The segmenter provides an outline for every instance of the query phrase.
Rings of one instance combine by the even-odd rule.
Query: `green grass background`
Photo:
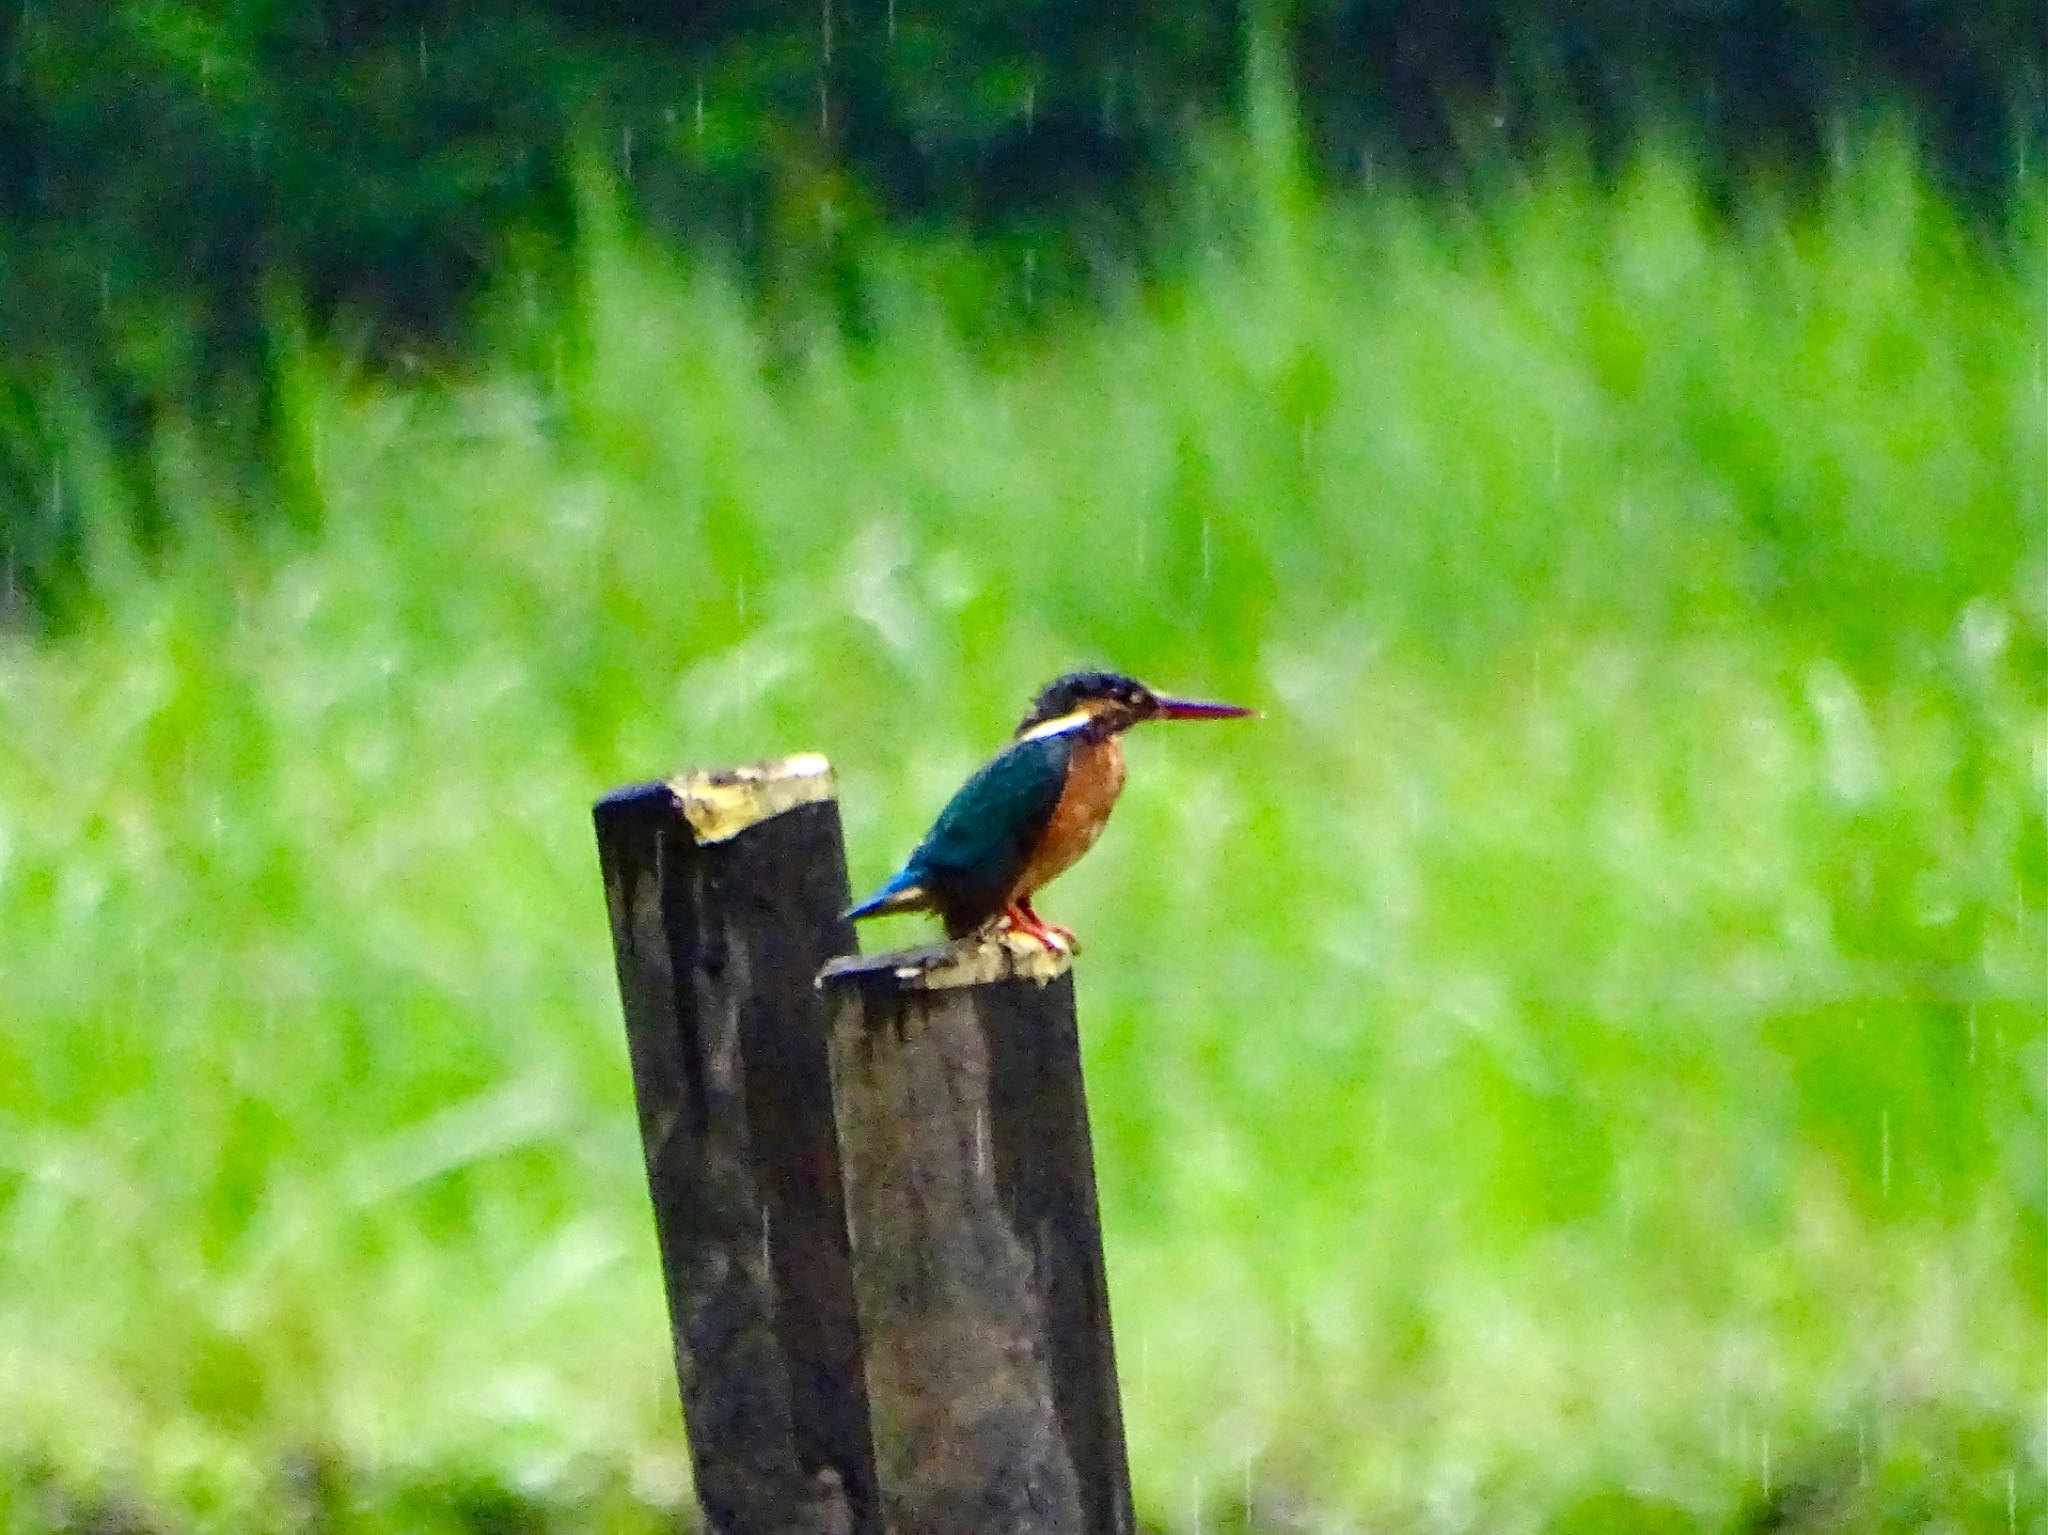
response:
[[[845,252],[864,322],[644,246],[593,191],[566,303],[509,279],[479,363],[391,383],[281,323],[286,501],[258,502],[197,426],[162,425],[155,461],[180,522],[167,552],[142,553],[86,422],[51,496],[86,500],[100,544],[64,632],[0,640],[0,1527],[25,1530],[645,1531],[688,1517],[688,1482],[587,808],[609,786],[691,765],[817,748],[838,765],[856,884],[881,876],[1053,672],[1091,662],[1264,708],[1259,724],[1144,733],[1113,832],[1042,904],[1087,937],[1080,987],[1131,1451],[1147,1527],[1168,1531],[2033,1531],[2047,1530],[2046,745],[2041,197],[2021,186],[2000,229],[1965,227],[1897,137],[1859,139],[1817,196],[1750,187],[1711,207],[1678,153],[1599,177],[1568,154],[1461,207],[1385,189],[1327,200],[1267,162],[1200,180],[1146,278],[1050,316],[1026,268],[878,235]]]

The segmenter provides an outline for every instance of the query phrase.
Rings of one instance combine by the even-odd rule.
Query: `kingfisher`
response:
[[[963,938],[999,921],[1049,948],[1076,948],[1071,930],[1043,922],[1031,905],[1035,892],[1082,857],[1097,840],[1123,787],[1127,768],[1118,736],[1136,724],[1159,719],[1197,720],[1250,717],[1255,711],[1235,705],[1166,696],[1127,675],[1106,671],[1078,671],[1061,676],[1041,690],[1005,748],[964,783],[896,875],[844,915],[856,919],[912,910],[938,913],[950,938]]]

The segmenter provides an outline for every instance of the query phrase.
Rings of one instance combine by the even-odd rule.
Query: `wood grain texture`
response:
[[[829,955],[853,949],[837,802],[811,782],[720,818],[704,835],[691,823],[681,785],[648,784],[607,797],[594,809],[638,1107],[699,1501],[714,1535],[882,1535],[844,1219],[822,1008],[810,980]]]
[[[1133,1526],[1071,981],[1063,963],[1047,975],[924,985],[930,967],[885,957],[841,964],[820,979],[831,1013],[831,1055],[852,1253],[882,1505],[893,1535],[1128,1535]],[[997,954],[981,970],[1001,975],[1012,962]]]

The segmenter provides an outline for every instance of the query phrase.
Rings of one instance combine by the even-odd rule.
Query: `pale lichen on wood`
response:
[[[767,819],[804,805],[836,799],[836,781],[828,759],[813,752],[725,769],[689,773],[670,780],[668,785],[700,845],[723,842]]]
[[[904,990],[935,991],[1020,980],[1046,985],[1071,971],[1074,956],[1065,949],[1048,946],[1024,934],[1006,930],[871,956],[847,955],[828,962],[818,975],[818,985],[867,977],[887,977],[892,985]]]

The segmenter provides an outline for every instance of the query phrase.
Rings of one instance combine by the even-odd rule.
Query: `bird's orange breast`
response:
[[[1040,844],[1034,851],[1018,881],[1016,896],[1024,899],[1083,857],[1099,836],[1124,785],[1126,769],[1125,758],[1117,738],[1111,735],[1098,742],[1082,742],[1076,746],[1062,793],[1055,806]]]

